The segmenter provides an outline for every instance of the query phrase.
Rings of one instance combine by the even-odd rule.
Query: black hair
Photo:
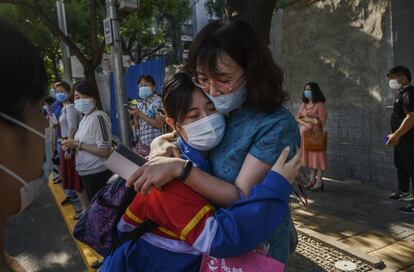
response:
[[[388,74],[387,72],[387,77],[391,77],[389,76],[394,75],[400,76],[403,75],[407,77],[407,78],[411,83],[411,74],[410,70],[406,67],[399,65],[389,70]]]
[[[0,19],[0,78],[1,82],[0,87],[0,112],[1,112],[24,122],[24,115],[27,105],[41,102],[46,95],[47,85],[47,75],[44,64],[36,47],[30,42],[28,38],[21,33],[12,25]]]
[[[162,100],[164,109],[166,116],[171,118],[178,122],[182,122],[186,115],[191,105],[194,91],[197,88],[192,81],[191,77],[189,74],[182,72],[177,73],[164,85],[163,90]]]
[[[197,64],[207,69],[210,74],[215,75],[219,72],[217,66],[218,61],[226,54],[232,58],[236,63],[244,69],[245,73],[247,92],[247,96],[246,103],[256,110],[263,112],[273,112],[288,99],[287,93],[282,89],[283,77],[282,69],[275,62],[271,52],[267,45],[263,42],[249,24],[239,20],[231,19],[224,19],[211,22],[208,24],[198,33],[193,42],[190,49],[188,62],[184,68],[187,72],[194,74],[196,71]]]
[[[147,74],[143,74],[145,75],[141,75],[138,80],[138,85],[142,79],[143,80],[144,80],[150,83],[154,86],[156,86],[156,83],[154,79],[151,75]]]
[[[55,88],[59,87],[63,87],[67,92],[71,92],[71,88],[69,84],[67,82],[63,81],[59,81],[55,83],[54,86]]]
[[[73,91],[77,91],[79,93],[83,95],[87,95],[88,96],[96,99],[96,106],[98,109],[102,109],[100,98],[98,90],[94,84],[89,81],[85,80],[81,80],[83,81],[76,82],[73,86]]]
[[[311,88],[312,94],[312,102],[315,103],[321,102],[325,103],[326,101],[326,99],[321,90],[319,86],[316,82],[309,82],[304,85],[304,90],[306,86],[309,86]],[[302,95],[302,100],[304,103],[308,103],[309,101],[309,99],[304,96],[304,92]]]
[[[97,89],[96,89],[95,85],[88,81],[84,80],[82,81],[76,82],[73,87],[73,90],[76,91],[81,94],[86,95],[93,98],[97,99],[99,98],[99,94]]]

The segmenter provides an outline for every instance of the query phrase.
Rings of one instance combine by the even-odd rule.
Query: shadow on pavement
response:
[[[82,271],[86,271],[84,264],[57,208],[54,199],[46,185],[45,190],[33,204],[30,208],[22,213],[11,218],[6,225],[6,251],[9,255],[13,256],[30,272],[47,272],[58,271],[63,272]]]

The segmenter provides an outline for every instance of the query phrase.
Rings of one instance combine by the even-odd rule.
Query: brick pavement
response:
[[[298,204],[292,204],[292,216],[299,229],[308,230],[313,233],[318,233],[327,241],[333,241],[336,247],[349,249],[374,260],[380,259],[390,271],[414,271],[414,215],[401,214],[397,209],[408,202],[392,201],[388,199],[390,192],[356,181],[346,181],[326,180],[325,192],[308,192],[310,206],[306,208]]]

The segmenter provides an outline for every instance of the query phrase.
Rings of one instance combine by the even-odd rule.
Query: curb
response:
[[[331,246],[340,251],[346,254],[352,255],[354,257],[369,265],[373,266],[376,270],[373,271],[391,272],[396,271],[385,267],[384,262],[377,257],[366,254],[359,250],[350,247],[336,240],[329,236],[319,233],[315,231],[297,226],[295,226],[298,232],[302,234],[310,237],[324,244]]]
[[[92,263],[102,258],[100,255],[86,245],[82,243],[73,237],[72,233],[75,222],[72,218],[75,213],[73,208],[71,205],[63,207],[60,202],[66,197],[61,186],[54,184],[50,179],[48,185],[51,192],[56,202],[59,211],[62,216],[71,236],[75,243],[83,260],[85,265],[88,272],[95,272],[96,270],[91,268]]]

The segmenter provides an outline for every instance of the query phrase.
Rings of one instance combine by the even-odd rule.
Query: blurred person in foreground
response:
[[[6,221],[12,216],[25,210],[38,196],[47,183],[47,175],[50,171],[52,150],[51,130],[42,110],[47,87],[47,75],[38,51],[28,39],[9,24],[0,20],[0,75],[2,83],[0,87],[0,176],[1,183],[0,198],[0,271],[4,272],[17,271],[25,271],[13,258],[4,253],[4,232]]]

